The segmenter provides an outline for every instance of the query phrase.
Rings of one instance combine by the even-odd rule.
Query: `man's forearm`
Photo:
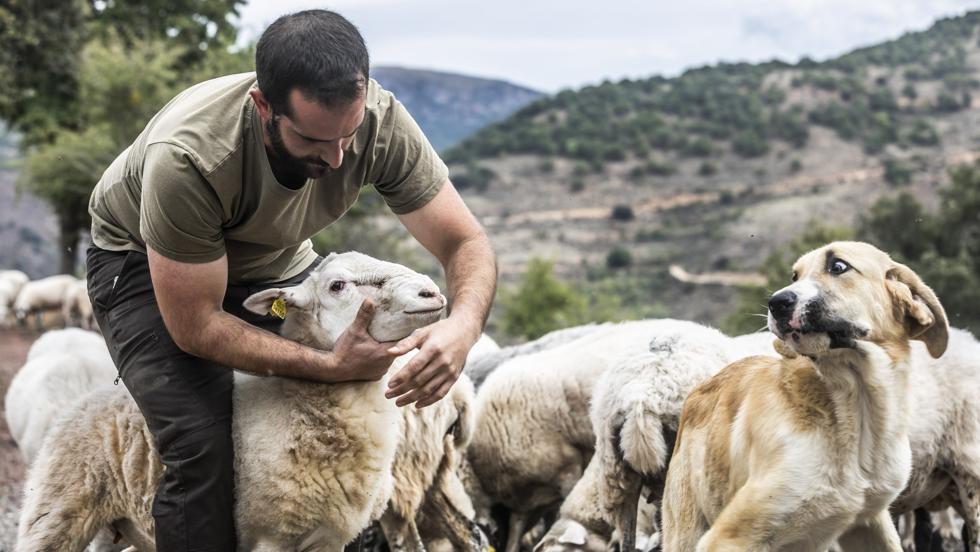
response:
[[[469,321],[473,322],[474,340],[478,338],[488,316],[496,289],[497,275],[496,259],[491,245],[485,233],[481,232],[472,238],[461,243],[456,250],[444,263],[452,308],[450,318],[457,318],[461,321]]]
[[[330,352],[316,350],[286,339],[249,324],[226,312],[218,311],[209,316],[192,332],[182,338],[177,344],[188,353],[237,369],[265,376],[272,375],[317,381],[334,381],[338,375]]]

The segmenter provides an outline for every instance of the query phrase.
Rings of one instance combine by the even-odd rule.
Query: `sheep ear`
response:
[[[887,271],[886,275],[888,287],[897,308],[905,314],[906,322],[909,326],[909,338],[923,341],[932,357],[937,359],[945,352],[948,341],[948,322],[944,309],[933,291],[921,279],[916,273],[903,264],[895,263],[893,267]]]
[[[314,268],[314,272],[319,272],[323,270],[332,260],[338,256],[338,253],[334,252],[331,252],[324,258],[320,261],[318,265]]]
[[[288,288],[272,288],[258,292],[248,297],[243,304],[244,308],[254,313],[264,315],[270,313],[274,302],[278,299],[283,299],[286,307],[301,310],[308,310],[312,305],[312,298],[309,292],[305,286],[296,286]]]
[[[578,546],[583,546],[586,542],[587,531],[585,527],[578,523],[573,521],[561,536],[559,537],[558,542],[561,544],[570,544]]]

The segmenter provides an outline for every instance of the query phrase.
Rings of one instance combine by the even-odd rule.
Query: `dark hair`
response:
[[[302,11],[280,17],[263,32],[256,46],[256,67],[258,86],[275,112],[289,116],[290,110],[288,99],[291,91],[296,88],[325,107],[353,102],[364,94],[369,73],[369,57],[363,38],[355,26],[341,15],[331,11],[319,9]]]

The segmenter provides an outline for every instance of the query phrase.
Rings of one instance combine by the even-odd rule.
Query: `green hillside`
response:
[[[500,255],[503,297],[516,287],[536,258],[548,261],[556,276],[589,301],[579,319],[670,315],[719,325],[737,316],[764,312],[764,289],[749,307],[736,287],[778,252],[790,263],[787,251],[803,235],[856,235],[879,201],[904,193],[933,213],[950,187],[949,169],[980,158],[980,101],[974,101],[980,82],[980,11],[936,22],[931,28],[821,62],[805,58],[796,63],[722,64],[692,69],[675,78],[658,77],[603,83],[538,99],[504,120],[480,131],[446,153],[452,178],[490,234]],[[705,278],[682,281],[669,274],[672,263]],[[743,321],[733,327],[743,330],[751,323]]]
[[[749,158],[765,155],[776,141],[805,148],[811,124],[832,128],[841,138],[860,142],[867,153],[880,153],[887,144],[934,145],[937,137],[927,118],[932,114],[954,112],[969,106],[978,81],[967,61],[980,15],[978,11],[959,18],[942,20],[927,31],[908,34],[894,41],[859,50],[821,64],[805,59],[794,65],[778,62],[759,64],[725,64],[693,69],[676,78],[653,77],[646,79],[608,82],[574,91],[569,90],[534,102],[506,120],[481,131],[450,152],[449,159],[459,161],[513,154],[554,155],[584,161],[597,170],[604,162],[647,157],[654,153],[683,157],[709,157],[721,149]]]

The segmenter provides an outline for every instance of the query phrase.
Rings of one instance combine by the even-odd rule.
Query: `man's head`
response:
[[[281,17],[265,30],[256,47],[256,69],[259,90],[252,93],[266,132],[267,142],[276,158],[277,164],[288,173],[315,178],[321,176],[329,167],[339,168],[345,150],[364,117],[364,103],[369,71],[369,58],[363,39],[357,29],[342,16],[328,10],[309,10]]]

